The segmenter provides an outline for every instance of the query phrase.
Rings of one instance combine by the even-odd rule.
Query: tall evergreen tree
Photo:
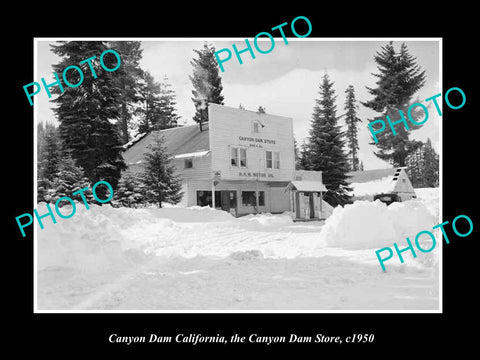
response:
[[[348,193],[352,189],[348,187],[347,178],[347,174],[349,170],[348,159],[343,149],[344,145],[343,134],[337,122],[335,101],[336,99],[335,92],[333,88],[334,83],[330,81],[328,74],[325,74],[320,85],[320,99],[316,99],[313,111],[308,147],[308,151],[303,154],[306,156],[305,163],[308,170],[322,171],[322,179],[328,190],[325,195],[325,199],[331,206],[343,205],[351,201]]]
[[[406,159],[407,173],[414,187],[437,187],[439,182],[439,156],[435,151],[431,143],[431,140],[428,138],[426,143],[424,143],[417,149],[408,155]]]
[[[170,157],[163,143],[163,138],[156,132],[154,139],[154,143],[148,147],[151,150],[144,155],[145,160],[144,165],[143,183],[145,187],[145,191],[146,201],[150,203],[155,203],[162,208],[162,203],[166,202],[174,204],[178,203],[181,199],[183,195],[181,191],[182,181],[175,173],[175,167],[170,162]]]
[[[360,162],[358,170],[360,171],[364,171],[364,166],[363,161],[360,160]]]
[[[409,140],[409,133],[402,122],[394,126],[396,135],[391,131],[387,121],[387,115],[393,123],[401,118],[400,111],[408,122],[407,109],[412,103],[412,97],[425,83],[425,73],[417,63],[415,58],[410,54],[406,45],[403,42],[398,53],[390,41],[386,46],[382,47],[381,51],[376,53],[374,59],[377,64],[378,74],[373,74],[377,79],[376,88],[367,87],[368,92],[375,97],[371,100],[361,104],[382,114],[382,120],[387,124],[385,130],[377,134],[378,143],[370,143],[376,145],[380,151],[373,153],[379,158],[389,162],[395,166],[405,166],[405,160],[409,153],[414,151],[420,143]],[[424,115],[421,110],[411,113],[415,121],[420,122]],[[415,125],[408,121],[409,130],[419,129],[422,125]],[[373,124],[374,130],[379,130],[380,124]],[[377,119],[369,119],[370,123]]]
[[[218,63],[214,55],[215,51],[215,47],[209,45],[205,42],[202,50],[193,49],[198,57],[190,62],[193,68],[193,76],[189,76],[193,86],[192,92],[193,96],[192,100],[196,110],[193,120],[200,124],[208,121],[208,113],[207,109],[208,103],[214,103],[222,105],[224,98],[222,94],[223,87],[219,73]]]
[[[172,90],[171,85],[168,81],[166,74],[164,78],[160,85],[160,89],[158,107],[156,108],[155,115],[152,126],[154,130],[161,130],[166,129],[177,126],[178,121],[180,117],[176,113],[176,96],[174,90]]]
[[[129,172],[124,172],[120,180],[117,191],[115,192],[114,197],[112,201],[112,205],[116,206],[129,207],[137,207],[143,205],[145,201],[145,188],[142,181],[141,177],[137,174],[127,173]]]
[[[137,109],[136,113],[140,115],[140,123],[138,129],[138,133],[146,133],[151,132],[154,128],[155,120],[161,101],[160,97],[161,91],[161,86],[148,71],[145,71],[143,75],[143,81],[139,89],[140,96],[142,101],[141,106]]]
[[[348,151],[347,155],[351,160],[350,167],[353,172],[359,170],[359,163],[358,152],[359,148],[358,141],[358,132],[357,123],[362,121],[357,115],[357,107],[355,95],[355,91],[353,85],[349,85],[346,91],[346,98],[344,110],[346,110],[346,115],[345,119],[347,126],[346,136],[347,140]]]
[[[121,91],[115,78],[117,72],[108,72],[100,66],[99,56],[108,48],[104,41],[63,41],[56,45],[51,46],[53,52],[61,58],[61,62],[52,66],[55,72],[60,75],[66,67],[72,65],[81,67],[84,75],[83,83],[76,87],[65,87],[62,94],[58,87],[53,87],[53,92],[59,94],[57,98],[53,100],[57,106],[54,110],[60,123],[59,130],[64,146],[71,151],[71,156],[83,170],[92,183],[102,180],[108,181],[115,190],[121,173],[127,167],[121,155],[122,145],[118,130],[114,123],[119,119],[121,105],[120,101]],[[118,64],[115,55],[108,52],[103,59],[106,68],[113,69]],[[67,73],[68,81],[73,84],[80,83],[80,78],[78,72],[71,71]],[[91,63],[96,75],[95,79],[87,62],[80,65],[81,61],[95,56]],[[102,188],[99,192],[99,196],[104,196],[107,191]]]
[[[52,180],[56,173],[57,172],[61,154],[60,153],[61,142],[58,134],[58,130],[54,125],[39,123],[43,125],[38,128],[41,129],[38,134],[39,146],[37,154],[37,171],[38,179],[45,179]]]
[[[310,168],[309,159],[308,152],[309,154],[308,144],[304,141],[301,146],[299,153],[298,169],[303,170],[309,170]]]
[[[121,133],[122,143],[127,143],[130,139],[131,121],[135,108],[135,104],[139,102],[140,98],[138,92],[143,71],[140,67],[139,63],[142,57],[141,41],[112,41],[109,45],[119,53],[122,60],[120,68],[116,70],[116,75],[113,79],[117,84],[120,90],[119,99],[121,104],[119,122],[119,126]]]

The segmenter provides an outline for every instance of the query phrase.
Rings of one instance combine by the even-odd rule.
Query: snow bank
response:
[[[235,218],[226,212],[205,207],[131,208],[114,208],[108,205],[100,206],[92,204],[89,211],[79,203],[76,214],[70,219],[57,219],[57,224],[46,223],[43,230],[37,225],[38,268],[62,266],[93,270],[113,264],[142,262],[153,256],[167,258],[176,257],[189,258],[204,256],[238,259],[316,257],[354,250],[369,250],[392,245],[408,236],[415,236],[419,231],[430,229],[437,223],[426,205],[417,199],[388,206],[380,202],[357,201],[353,204],[334,208],[331,215],[325,222],[293,222],[289,213],[251,215]],[[432,191],[429,195],[430,207],[435,211],[434,199],[435,195]]]
[[[358,197],[362,196],[373,195],[380,193],[384,193],[392,191],[393,186],[393,176],[386,176],[386,177],[379,179],[367,182],[359,183],[351,183],[350,186],[354,195]]]
[[[319,238],[323,240],[330,246],[351,249],[361,249],[376,248],[386,246],[392,246],[394,242],[399,241],[407,236],[413,236],[422,230],[430,229],[434,226],[435,219],[424,204],[417,200],[411,200],[406,202],[394,203],[388,206],[378,200],[374,202],[366,201],[357,201],[344,207],[336,207],[331,216],[327,219]]]

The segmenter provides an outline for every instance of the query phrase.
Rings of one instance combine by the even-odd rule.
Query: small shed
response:
[[[417,197],[415,191],[405,170],[405,167],[398,167],[396,168],[380,169],[352,172],[348,174],[350,176],[349,181],[352,188],[352,194],[355,200],[373,200],[373,197],[378,194],[397,194],[403,202]]]
[[[286,190],[290,191],[290,197],[292,213],[292,217],[294,221],[307,221],[324,219],[322,193],[328,191],[322,182],[309,180],[296,180],[290,182],[287,187]]]

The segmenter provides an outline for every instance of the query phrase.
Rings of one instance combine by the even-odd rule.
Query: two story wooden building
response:
[[[236,216],[252,213],[263,212],[278,213],[291,210],[301,218],[322,218],[321,204],[312,203],[321,201],[321,193],[326,190],[321,181],[321,172],[316,172],[314,183],[310,180],[304,195],[312,199],[311,211],[301,212],[293,207],[300,202],[294,199],[294,193],[301,192],[303,174],[295,173],[294,140],[292,118],[266,114],[214,104],[208,104],[209,122],[200,127],[196,125],[180,127],[159,131],[164,138],[166,147],[172,156],[178,173],[183,178],[184,205],[212,206],[229,212]],[[148,150],[147,146],[153,141],[154,133],[143,137],[125,150],[124,157],[130,172],[142,171],[143,156]],[[296,186],[289,185],[291,181],[296,181]],[[309,196],[310,192],[316,196]]]

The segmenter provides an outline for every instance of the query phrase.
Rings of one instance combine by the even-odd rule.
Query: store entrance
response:
[[[237,215],[237,200],[236,191],[230,191],[226,190],[228,191],[221,191],[221,209],[230,213],[235,216]]]
[[[237,195],[235,190],[227,190],[225,191],[215,191],[215,208],[219,208],[230,213],[235,216],[237,216]],[[197,206],[212,206],[212,191],[203,191],[199,190],[197,193]]]

